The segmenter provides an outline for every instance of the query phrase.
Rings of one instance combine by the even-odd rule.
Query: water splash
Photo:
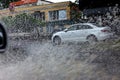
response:
[[[95,45],[89,45],[83,44],[79,45],[73,44],[67,44],[56,46],[54,46],[50,43],[49,42],[45,43],[40,43],[37,41],[27,41],[26,43],[25,41],[27,48],[26,46],[26,51],[28,54],[28,56],[23,60],[14,59],[10,58],[11,59],[16,61],[7,61],[3,63],[1,63],[0,68],[0,80],[90,80],[90,79],[94,80],[98,79],[101,80],[106,79],[104,80],[109,80],[114,78],[118,78],[119,80],[118,76],[114,75],[116,76],[110,74],[106,72],[106,70],[103,66],[98,63],[95,63],[94,60],[99,57],[98,56],[99,52],[97,52]],[[9,58],[9,56],[9,55],[6,57],[4,58]],[[13,57],[20,57],[18,56],[14,56],[13,54]],[[91,52],[92,50],[93,48],[93,52]],[[101,50],[103,50],[102,48]],[[4,56],[3,54],[2,56]],[[5,64],[6,63],[8,64]]]

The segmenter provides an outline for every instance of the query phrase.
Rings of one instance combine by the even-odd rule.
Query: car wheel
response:
[[[5,26],[4,25],[0,23],[0,53],[6,52],[5,51],[5,50],[7,46],[7,34],[5,28]]]
[[[54,44],[56,45],[60,45],[61,43],[61,38],[59,37],[55,37],[53,41]]]
[[[94,43],[98,41],[96,37],[93,35],[91,35],[87,37],[88,42],[90,43]]]

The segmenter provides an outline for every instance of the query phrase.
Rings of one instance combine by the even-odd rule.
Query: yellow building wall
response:
[[[71,10],[69,4],[72,2],[69,1],[65,2],[56,3],[41,5],[37,6],[23,7],[19,8],[21,7],[15,7],[15,9],[14,13],[11,13],[8,8],[6,9],[0,10],[0,19],[2,17],[13,16],[14,17],[16,15],[24,13],[32,14],[33,13],[36,11],[45,12],[45,21],[48,22],[49,20],[49,11],[62,10],[66,10],[67,14],[66,12],[67,16],[67,19],[65,20],[70,20],[71,16],[70,17],[70,12]],[[43,33],[46,33],[47,32],[46,27],[43,27]],[[65,28],[68,28],[68,25],[64,25]],[[55,25],[55,28],[58,28],[58,25]]]
[[[8,16],[12,16],[23,13],[34,13],[36,11],[45,12],[45,20],[48,21],[49,21],[49,11],[60,10],[66,10],[67,14],[67,19],[70,19],[70,9],[69,4],[72,2],[67,1],[69,2],[64,2],[56,3],[41,5],[37,6],[23,7],[19,8],[21,7],[15,7],[15,9],[14,13],[11,13],[8,8],[6,9],[0,10],[0,17]]]

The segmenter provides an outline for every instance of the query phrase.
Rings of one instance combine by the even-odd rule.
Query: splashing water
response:
[[[26,47],[27,56],[24,60],[20,60],[16,58],[14,59],[12,58],[15,57],[24,57],[22,56],[16,56],[12,55],[13,57],[12,56],[9,60],[11,59],[11,61],[1,62],[0,67],[0,80],[91,80],[89,79],[96,80],[101,80],[105,79],[106,80],[110,80],[116,78],[120,79],[119,78],[115,76],[115,78],[112,74],[112,76],[106,72],[105,73],[105,68],[101,67],[103,66],[98,66],[98,63],[92,63],[93,60],[97,58],[97,54],[95,54],[90,52],[92,48],[90,50],[90,46],[92,47],[96,45],[88,45],[84,44],[78,45],[74,44],[70,45],[66,44],[58,46],[54,46],[50,43],[49,42],[45,43],[40,43],[37,41],[30,41],[32,42],[26,41],[23,42],[28,44],[24,45],[28,47]],[[11,55],[7,55],[7,57],[4,56],[6,55],[0,55],[0,56],[5,58],[9,58]],[[12,60],[15,60],[15,64],[14,61]],[[20,43],[22,43],[21,41]],[[11,54],[10,52],[9,54]]]

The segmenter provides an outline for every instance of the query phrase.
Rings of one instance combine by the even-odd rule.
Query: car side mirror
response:
[[[65,29],[64,32],[67,32],[68,30],[69,29]]]
[[[5,50],[7,46],[7,35],[5,27],[6,26],[2,23],[0,23],[0,53],[5,52]]]

